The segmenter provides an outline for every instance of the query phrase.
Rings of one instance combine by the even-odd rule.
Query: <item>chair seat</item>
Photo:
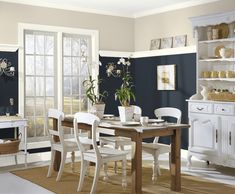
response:
[[[142,143],[142,149],[147,152],[152,154],[152,150],[159,150],[159,154],[166,153],[167,153],[171,152],[171,148],[170,145],[163,144],[159,143]]]
[[[119,146],[122,145],[131,145],[132,142],[130,138],[118,136],[109,136],[105,137],[100,137],[100,141],[103,143],[109,143],[118,144]]]
[[[117,160],[117,157],[120,158],[121,161],[123,157],[125,158],[128,153],[128,151],[126,151],[115,149],[104,147],[99,147],[99,151],[101,155],[102,160],[114,161]],[[84,157],[89,157],[89,160],[96,160],[95,150],[93,149],[89,150],[88,150],[84,152],[83,151]]]

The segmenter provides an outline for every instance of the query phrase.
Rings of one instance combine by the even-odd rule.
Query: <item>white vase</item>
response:
[[[125,122],[130,121],[133,119],[134,111],[134,107],[130,106],[127,107],[123,106],[118,106],[119,113],[120,119],[121,122]]]
[[[92,105],[91,110],[90,112],[94,114],[100,118],[101,120],[103,117],[105,108],[105,104],[104,104],[100,103],[102,104],[96,104]]]
[[[202,91],[201,89],[201,94],[203,98],[201,99],[204,100],[208,100],[208,98],[209,88],[207,86],[201,85]]]

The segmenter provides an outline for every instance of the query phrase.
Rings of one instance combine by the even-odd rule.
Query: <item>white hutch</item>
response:
[[[190,18],[196,38],[197,54],[197,70],[196,74],[197,78],[197,93],[188,100],[189,122],[191,126],[189,132],[188,164],[189,168],[192,165],[190,157],[195,156],[200,159],[216,164],[232,167],[235,167],[235,52],[235,11],[231,12],[217,14]]]

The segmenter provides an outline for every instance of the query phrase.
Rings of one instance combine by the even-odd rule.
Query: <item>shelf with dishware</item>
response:
[[[190,125],[189,136],[188,159],[188,165],[191,166],[191,157],[195,156],[206,161],[221,165],[232,167],[235,167],[235,131],[233,130],[235,125],[235,11],[230,12],[191,18],[196,39],[197,45],[197,70],[196,79],[197,85],[196,92],[188,101],[188,112]]]

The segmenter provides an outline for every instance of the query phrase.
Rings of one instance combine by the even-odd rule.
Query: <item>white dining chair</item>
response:
[[[57,176],[56,181],[59,181],[61,178],[65,163],[66,157],[68,152],[74,153],[74,151],[78,151],[78,147],[76,141],[68,140],[64,139],[64,130],[62,126],[62,122],[64,118],[64,114],[63,112],[56,109],[49,109],[46,118],[45,127],[48,133],[51,145],[51,159],[48,171],[47,177],[51,177],[55,156],[56,151],[61,152],[61,161],[59,171]],[[49,119],[57,119],[57,130],[50,128],[49,123]],[[72,160],[72,164],[74,164],[74,162],[75,158],[73,154],[71,158]],[[58,138],[59,141],[55,141],[55,138]]]
[[[162,144],[163,143],[158,143],[159,137],[155,137],[153,142],[151,143],[142,143],[142,150],[152,155],[153,157],[153,169],[152,180],[154,183],[157,179],[157,175],[161,175],[159,163],[158,159],[160,154],[169,153],[169,159],[170,157],[171,148],[170,145]],[[176,108],[168,107],[162,107],[164,108],[159,108],[154,110],[155,116],[159,119],[161,119],[163,117],[168,117],[175,118],[177,123],[177,124],[181,123],[181,116],[182,114],[180,110]],[[170,161],[169,162],[170,164]]]
[[[98,147],[96,139],[96,133],[100,120],[96,115],[89,113],[79,112],[75,114],[74,119],[74,132],[81,155],[81,165],[80,178],[77,191],[81,191],[82,189],[85,176],[89,162],[91,162],[95,163],[95,170],[93,182],[90,194],[94,194],[95,193],[101,167],[104,165],[105,175],[106,177],[107,175],[107,163],[110,162],[118,161],[122,161],[122,186],[125,187],[127,186],[126,173],[126,160],[127,152],[111,148],[103,147]],[[79,123],[90,125],[92,134],[91,135],[91,145],[90,149],[85,149],[79,137],[81,130],[79,130]]]
[[[124,150],[124,146],[132,146],[132,142],[130,138],[118,136],[103,136],[105,137],[100,137],[100,144],[103,148],[104,145],[112,145],[115,149],[119,149]],[[140,107],[135,105],[132,105],[133,108],[134,106],[134,117],[140,118],[142,111]],[[114,165],[115,174],[117,171],[117,162],[115,162],[115,167]],[[133,148],[132,149],[133,151]],[[133,156],[133,153],[132,154]]]

